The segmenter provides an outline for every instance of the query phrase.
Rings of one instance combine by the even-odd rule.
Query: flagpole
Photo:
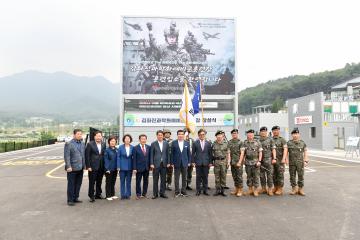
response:
[[[187,80],[184,81],[185,85],[184,87],[185,95],[185,104],[186,120],[186,127],[188,130],[188,100],[187,91],[188,93],[187,88]]]
[[[200,98],[201,102],[201,106],[202,118],[202,127],[205,131],[204,124],[204,118],[203,103],[203,94],[202,96],[203,83],[201,79],[200,80],[200,92],[201,100]]]

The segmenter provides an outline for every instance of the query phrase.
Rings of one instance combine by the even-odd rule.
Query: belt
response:
[[[224,156],[223,158],[215,158],[215,160],[221,160],[219,161],[224,160],[225,160]]]

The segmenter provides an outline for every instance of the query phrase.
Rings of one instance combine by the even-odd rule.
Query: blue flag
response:
[[[193,107],[194,111],[194,114],[196,114],[200,112],[200,108],[201,94],[200,82],[198,82],[197,85],[196,90],[193,97],[192,102]]]

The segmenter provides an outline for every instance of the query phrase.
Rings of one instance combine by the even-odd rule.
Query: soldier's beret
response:
[[[292,134],[294,134],[299,133],[299,129],[298,128],[294,128],[291,133]]]
[[[280,130],[280,127],[276,125],[277,126],[274,126],[273,125],[272,130]]]
[[[164,129],[163,131],[164,135],[166,133],[170,133],[171,135],[171,131],[168,129]]]
[[[220,135],[218,134],[222,134],[225,133],[221,130],[218,130],[215,134],[215,136]]]
[[[252,133],[256,132],[252,129],[250,129],[245,132],[247,133]]]
[[[267,127],[264,126],[260,128],[260,131],[267,131]]]
[[[238,129],[233,129],[232,131],[231,129],[231,134],[236,132],[237,133],[238,133]]]

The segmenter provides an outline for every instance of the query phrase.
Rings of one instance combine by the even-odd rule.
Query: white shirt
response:
[[[163,141],[160,142],[159,140],[158,142],[160,149],[161,153],[163,149]]]
[[[182,153],[184,146],[184,141],[178,141],[180,150]]]
[[[202,150],[204,150],[205,144],[205,140],[200,140]]]
[[[126,154],[128,158],[130,154],[130,146],[125,146]]]
[[[100,155],[101,153],[101,143],[96,143],[99,153]]]

